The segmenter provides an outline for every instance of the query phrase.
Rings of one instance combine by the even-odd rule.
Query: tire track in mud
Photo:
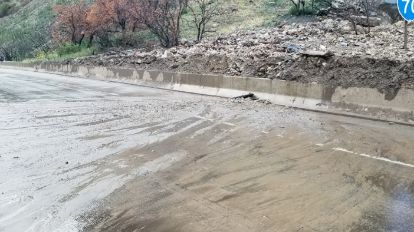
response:
[[[273,129],[268,133],[252,137],[248,135],[261,133],[249,131],[248,127],[234,130],[227,128],[228,134],[225,139],[212,144],[215,148],[208,147],[209,142],[216,133],[214,127],[218,125],[210,121],[212,127],[199,134],[180,135],[179,148],[187,151],[189,155],[187,159],[166,170],[144,178],[133,180],[118,192],[111,195],[107,202],[111,208],[105,220],[92,222],[94,231],[110,231],[116,228],[120,231],[132,231],[138,228],[142,231],[234,231],[234,227],[241,231],[281,231],[304,230],[338,231],[347,230],[356,231],[363,226],[363,221],[373,207],[381,207],[389,195],[388,189],[371,192],[376,184],[365,179],[371,174],[385,166],[376,167],[374,162],[367,163],[344,156],[340,156],[334,149],[338,142],[332,141],[322,145],[293,130],[281,137],[279,130]],[[172,151],[171,145],[175,142],[174,137],[151,145],[145,149],[163,153]],[[386,166],[391,172],[387,175],[401,176],[407,174],[395,172]],[[151,197],[158,192],[168,192],[160,198]],[[405,204],[405,208],[413,214],[414,209],[410,204]],[[140,204],[141,199],[145,199],[145,205]],[[390,211],[382,210],[384,216]],[[413,228],[407,225],[403,228]]]

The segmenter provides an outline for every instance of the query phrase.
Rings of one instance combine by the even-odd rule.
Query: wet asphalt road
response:
[[[66,77],[55,75],[0,69],[0,231],[232,231],[414,231],[414,128],[377,122],[308,112],[250,101],[236,101],[167,91],[122,84]]]

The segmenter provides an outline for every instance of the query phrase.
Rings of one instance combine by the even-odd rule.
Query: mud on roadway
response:
[[[305,111],[247,100],[233,100],[181,93],[122,84],[20,71],[0,70],[0,231],[195,231],[414,231],[414,225],[414,129],[410,127]]]

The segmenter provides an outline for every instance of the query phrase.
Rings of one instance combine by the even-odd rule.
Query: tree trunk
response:
[[[408,50],[408,23],[406,20],[404,23],[404,44],[403,48],[406,50]]]
[[[94,36],[94,34],[91,34],[89,38],[88,47],[91,47],[93,42]]]
[[[366,30],[368,30],[367,33],[369,34],[371,30],[370,19],[370,5],[368,1],[369,0],[365,0],[364,5],[366,17],[366,21],[368,29]]]
[[[296,8],[299,13],[300,10],[300,2],[296,3],[295,0],[290,0],[291,2],[294,6],[294,8]]]
[[[198,24],[197,27],[197,42],[200,42],[201,40],[201,30],[202,32],[201,27],[202,27],[201,24]]]

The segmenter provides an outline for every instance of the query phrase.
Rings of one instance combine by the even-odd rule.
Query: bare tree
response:
[[[356,0],[352,1],[346,1],[342,2],[338,8],[335,8],[335,12],[341,17],[349,21],[351,24],[356,35],[358,34],[357,25],[360,25],[366,28],[365,33],[370,33],[372,25],[373,26],[379,25],[379,20],[375,18],[372,18],[372,14],[377,10],[379,6],[382,1],[380,0]]]
[[[295,9],[295,11],[299,13],[301,12],[301,7],[303,12],[305,9],[305,0],[290,0],[290,1],[293,5]]]
[[[202,40],[206,32],[206,28],[208,23],[216,16],[220,14],[219,9],[219,0],[193,0],[189,2],[188,9],[190,10],[192,17],[192,21],[195,25],[197,30],[197,40],[198,42]]]
[[[353,16],[357,15],[358,11],[356,5],[352,3],[348,2],[343,2],[341,6],[339,8],[335,9],[335,13],[340,17],[345,19],[346,20],[351,24],[352,28],[355,33],[355,35],[358,35],[357,21],[356,20]]]
[[[378,0],[360,0],[360,4],[362,7],[365,17],[367,29],[367,33],[370,33],[371,29],[372,23],[370,19],[371,14],[377,9],[382,1]]]
[[[296,0],[290,0],[290,1],[293,5],[296,10],[298,11],[300,9],[300,5],[298,1]]]
[[[56,13],[56,19],[52,28],[52,38],[57,42],[71,42],[74,44],[81,44],[85,36],[85,32],[87,29],[87,20],[88,6],[84,2],[80,2],[72,5],[57,5],[53,8]]]
[[[157,36],[160,41],[162,46],[169,48],[175,46],[179,44],[180,34],[180,29],[181,17],[184,10],[187,6],[188,0],[140,0],[141,6],[141,16],[144,24]]]

